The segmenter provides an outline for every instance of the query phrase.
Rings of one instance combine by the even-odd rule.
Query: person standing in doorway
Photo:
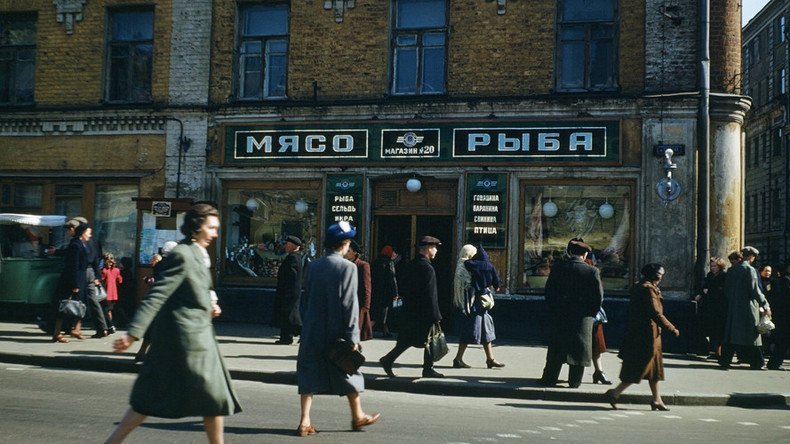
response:
[[[357,266],[358,272],[358,294],[360,333],[360,340],[365,341],[373,339],[373,325],[370,314],[371,300],[371,268],[369,263],[361,259],[362,250],[360,246],[356,241],[352,240],[348,251],[345,256],[349,260]]]
[[[578,388],[582,380],[584,368],[592,366],[592,344],[593,318],[600,309],[603,299],[603,288],[598,269],[584,262],[592,248],[581,239],[573,239],[568,243],[566,257],[553,263],[545,288],[545,296],[551,322],[551,329],[544,370],[539,382],[546,386],[552,386],[557,383],[562,364],[569,364],[568,383],[570,388]]]
[[[422,378],[444,378],[442,374],[434,370],[434,362],[426,344],[427,339],[432,327],[440,322],[442,318],[439,307],[436,274],[431,262],[436,256],[440,242],[437,238],[427,235],[422,237],[418,243],[418,253],[413,260],[404,265],[398,277],[399,288],[403,302],[401,326],[395,347],[379,360],[387,376],[395,377],[392,367],[397,357],[410,347],[424,348]]]
[[[287,345],[293,344],[294,336],[300,334],[302,323],[300,308],[301,292],[302,294],[303,257],[300,251],[303,246],[303,242],[298,236],[287,235],[283,247],[286,254],[278,270],[276,295],[274,300],[273,317],[273,324],[280,328],[280,337],[274,344]]]
[[[351,375],[330,363],[326,356],[330,345],[340,340],[348,343],[354,351],[360,348],[359,313],[357,294],[357,267],[344,258],[357,231],[347,222],[343,221],[328,227],[325,235],[326,255],[310,263],[307,284],[307,303],[297,361],[297,379],[300,398],[301,418],[295,434],[302,437],[318,433],[310,417],[314,394],[333,394],[347,397],[352,416],[351,427],[357,431],[378,421],[381,414],[368,415],[362,410],[360,394],[364,389],[364,376],[358,371]]]
[[[381,330],[384,337],[390,337],[390,320],[388,316],[393,303],[399,296],[395,266],[395,261],[397,254],[390,245],[386,245],[382,249],[379,255],[371,264],[371,274],[372,294],[371,307],[372,319],[376,328]]]

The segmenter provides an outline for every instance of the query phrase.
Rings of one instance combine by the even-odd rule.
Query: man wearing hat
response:
[[[770,308],[766,298],[760,289],[758,275],[752,264],[760,253],[755,247],[747,246],[741,250],[743,257],[742,261],[732,266],[727,272],[724,287],[724,291],[728,304],[728,312],[724,332],[722,351],[719,360],[719,365],[726,369],[730,367],[735,352],[737,351],[739,358],[749,363],[751,369],[758,370],[764,366],[764,359],[760,348],[762,344],[761,337],[755,327],[759,323],[761,312],[770,315]]]
[[[351,426],[353,430],[359,430],[378,421],[380,414],[367,414],[362,410],[360,394],[364,389],[364,376],[358,371],[349,375],[326,359],[329,345],[342,340],[355,350],[359,349],[360,338],[359,323],[359,307],[357,299],[357,267],[344,257],[350,247],[351,240],[357,232],[348,222],[342,221],[328,227],[325,237],[326,255],[310,263],[308,267],[306,291],[307,295],[307,307],[304,315],[302,332],[297,361],[297,373],[298,391],[300,395],[301,415],[296,434],[301,437],[318,433],[311,419],[310,413],[314,394],[333,394],[347,397],[351,412]]]
[[[552,386],[556,384],[563,364],[569,364],[568,383],[570,388],[576,388],[580,386],[585,367],[592,366],[592,336],[593,318],[600,308],[603,300],[603,288],[598,269],[584,262],[592,248],[581,239],[572,239],[567,246],[567,255],[552,265],[545,288],[545,296],[550,318],[550,332],[545,365],[540,383],[547,386]]]
[[[439,323],[442,318],[439,308],[436,274],[431,261],[437,254],[437,247],[442,244],[437,238],[425,235],[418,242],[418,253],[413,260],[404,265],[398,276],[400,295],[403,300],[401,323],[396,345],[390,352],[380,359],[380,363],[388,376],[395,377],[392,367],[397,357],[410,347],[424,348],[422,377],[443,378],[442,374],[435,371],[433,367],[433,360],[426,346],[426,341],[433,325]]]
[[[300,304],[302,289],[303,259],[300,251],[303,246],[303,242],[299,237],[292,235],[287,235],[284,240],[283,248],[286,254],[278,270],[276,294],[274,302],[273,315],[273,325],[280,328],[280,338],[274,344],[289,345],[293,343],[294,335],[300,334],[302,323],[300,311]]]

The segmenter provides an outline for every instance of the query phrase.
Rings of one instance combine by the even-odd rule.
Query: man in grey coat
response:
[[[330,345],[339,340],[348,342],[354,351],[359,349],[360,337],[357,292],[357,266],[344,258],[349,248],[351,240],[357,231],[345,221],[329,226],[325,235],[326,255],[310,263],[307,284],[307,307],[303,319],[302,333],[297,361],[297,378],[301,407],[301,419],[295,434],[299,436],[315,435],[317,431],[311,421],[310,413],[314,394],[331,394],[347,396],[352,416],[351,427],[356,431],[379,420],[380,414],[367,415],[362,409],[359,392],[364,391],[364,379],[362,373],[347,374],[328,360],[326,356]]]
[[[567,246],[567,257],[553,263],[545,288],[545,296],[551,322],[550,340],[547,351],[546,362],[540,384],[548,386],[556,385],[562,364],[569,364],[568,385],[572,388],[579,388],[585,368],[592,365],[592,337],[593,317],[600,309],[603,299],[603,289],[598,269],[584,262],[592,248],[581,239],[572,239]]]
[[[722,352],[718,362],[721,367],[725,369],[730,367],[734,353],[738,352],[739,358],[748,362],[751,369],[760,370],[764,364],[764,359],[760,348],[762,344],[761,337],[755,328],[759,322],[761,308],[770,316],[770,308],[766,298],[760,289],[758,273],[751,265],[755,260],[760,252],[752,246],[747,246],[742,249],[743,260],[728,270],[724,288],[725,295],[728,301],[728,310],[723,341]]]

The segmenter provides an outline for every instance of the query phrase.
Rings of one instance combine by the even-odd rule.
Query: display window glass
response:
[[[588,263],[600,269],[604,289],[608,292],[627,291],[633,276],[632,253],[632,226],[633,190],[629,184],[596,184],[549,185],[526,182],[522,185],[523,209],[522,218],[523,222],[521,266],[522,286],[528,290],[543,291],[553,263],[565,255],[568,241],[574,238],[581,238],[594,249],[588,256]]]
[[[222,270],[224,282],[274,284],[281,263],[285,256],[284,245],[286,236],[296,236],[303,240],[302,254],[307,262],[320,253],[318,233],[320,217],[319,211],[322,185],[320,181],[270,182],[269,184],[257,182],[253,186],[228,185],[226,189],[223,212],[225,220],[223,229],[224,237],[223,265]]]

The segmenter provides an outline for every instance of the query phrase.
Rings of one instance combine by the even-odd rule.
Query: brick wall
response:
[[[741,60],[741,28],[740,23],[741,15],[740,0],[710,0],[710,27],[711,91],[740,94],[741,88],[740,84]]]
[[[646,5],[645,28],[646,51],[645,82],[647,92],[664,92],[697,90],[698,81],[697,67],[698,53],[698,35],[697,26],[698,18],[698,0],[676,0],[671,3],[677,6],[676,10],[666,11],[671,15],[680,18],[678,23],[661,14],[661,8],[666,2],[662,0],[647,0]]]

